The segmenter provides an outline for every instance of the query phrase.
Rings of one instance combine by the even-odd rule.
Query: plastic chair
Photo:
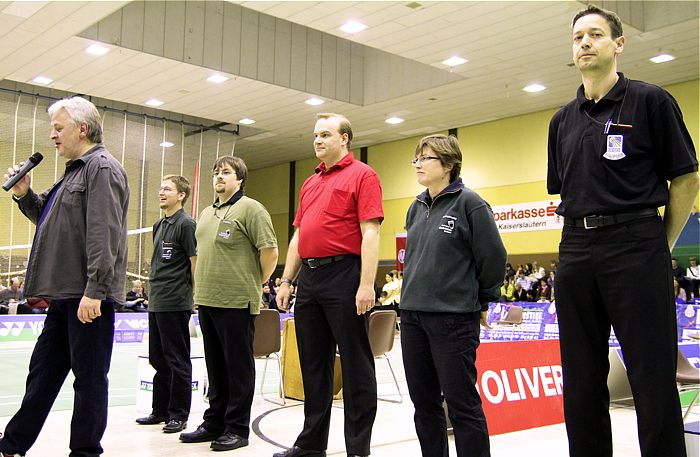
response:
[[[255,332],[253,344],[253,353],[255,358],[260,359],[265,359],[260,391],[263,399],[269,402],[280,405],[285,405],[284,385],[282,375],[281,362],[279,353],[281,348],[280,323],[280,316],[277,310],[271,309],[261,309],[259,314],[255,320]],[[279,389],[281,397],[281,402],[266,398],[263,390],[268,362],[271,357],[275,357],[277,361],[279,373]]]
[[[403,397],[399,385],[389,358],[386,354],[391,351],[393,347],[395,334],[397,315],[396,311],[390,310],[382,310],[372,312],[369,317],[369,341],[374,358],[386,360],[395,383],[400,400],[383,399],[378,397],[379,400],[395,403],[402,403]]]
[[[683,418],[684,422],[691,410],[695,402],[700,395],[700,370],[690,363],[682,352],[678,348],[677,357],[677,364],[676,381],[679,385],[679,392],[696,389],[696,392],[684,414]]]
[[[508,311],[506,315],[503,320],[494,321],[494,324],[501,326],[507,326],[511,327],[511,341],[513,339],[515,328],[521,325],[523,320],[523,309],[521,306],[513,305]]]

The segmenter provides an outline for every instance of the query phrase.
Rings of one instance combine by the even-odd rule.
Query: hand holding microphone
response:
[[[6,191],[12,189],[14,194],[19,197],[24,196],[29,191],[30,183],[30,177],[28,174],[31,170],[43,160],[42,153],[36,152],[30,156],[27,161],[9,168],[7,174],[3,175],[6,181],[2,187]]]

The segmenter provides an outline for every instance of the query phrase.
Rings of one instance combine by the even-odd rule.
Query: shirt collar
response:
[[[98,149],[102,149],[103,145],[101,143],[95,145],[79,158],[73,159],[66,162],[66,169],[72,168],[73,166],[77,166],[78,161],[83,164],[87,163],[89,160],[95,156]]]
[[[434,199],[447,193],[455,193],[461,191],[465,187],[461,177],[451,183],[438,194],[435,198],[431,198],[427,189],[416,197],[418,201],[421,201],[429,205]]]
[[[219,201],[218,197],[216,198],[214,203],[212,206],[220,208],[221,207],[234,204],[239,200],[241,199],[244,194],[244,190],[243,189],[239,189],[229,200],[223,203],[219,203]]]
[[[626,92],[628,80],[622,72],[617,72],[618,76],[618,80],[612,88],[598,103],[604,101],[609,101],[616,102],[622,100]],[[576,96],[579,107],[583,107],[586,103],[595,103],[591,100],[586,98],[583,84],[577,89],[577,96]]]
[[[315,168],[315,172],[323,174],[325,173],[329,173],[335,170],[339,170],[348,166],[354,162],[354,156],[352,152],[351,151],[335,164],[328,169],[326,169],[326,165],[323,161]]]
[[[167,216],[163,218],[164,222],[166,222],[170,224],[173,224],[178,220],[184,215],[184,209],[182,208],[172,215],[173,216],[167,217]]]

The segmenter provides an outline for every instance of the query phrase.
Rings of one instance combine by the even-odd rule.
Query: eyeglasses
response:
[[[426,161],[433,160],[440,160],[440,158],[439,157],[431,156],[421,156],[411,160],[411,165],[415,166],[419,164],[422,166]]]
[[[235,173],[234,171],[226,170],[221,170],[213,172],[212,173],[212,178],[215,178],[220,175],[225,178],[227,178],[230,176],[235,175]]]
[[[160,187],[159,192],[170,193],[168,192],[173,192],[176,190],[171,188],[166,186],[167,187]]]

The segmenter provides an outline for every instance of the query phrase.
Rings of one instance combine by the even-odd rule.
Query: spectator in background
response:
[[[531,290],[533,285],[532,279],[526,274],[526,270],[523,268],[519,268],[516,273],[515,282],[516,284],[520,284],[521,288],[526,292]]]
[[[385,276],[385,280],[386,282],[382,289],[382,292],[378,300],[382,308],[389,309],[396,309],[400,301],[400,291],[398,278],[394,272],[388,272]]]
[[[675,277],[673,281],[674,285],[674,294],[675,300],[677,304],[686,304],[687,302],[687,297],[686,293],[684,289],[680,287],[678,280]]]
[[[5,302],[9,302],[10,300],[21,301],[24,299],[23,292],[21,288],[21,283],[19,277],[13,277],[10,281],[9,287],[3,290],[0,297],[0,301]]]
[[[688,258],[690,265],[686,271],[686,278],[688,282],[688,287],[690,290],[690,298],[697,298],[699,290],[700,282],[700,267],[698,264],[697,257],[693,256]]]
[[[553,260],[551,260],[550,263],[550,272],[556,272],[558,265],[557,261]]]
[[[271,289],[269,283],[265,283],[262,287],[262,298],[261,296],[262,304],[264,309],[271,309],[278,310],[274,297],[271,292]]]
[[[135,279],[137,280],[132,281],[132,288],[126,295],[126,301],[121,311],[125,311],[142,312],[146,311],[148,303],[148,296],[145,291],[141,280]]]
[[[685,271],[679,264],[677,258],[671,258],[672,269],[672,273],[673,277],[678,283],[681,288],[685,290],[687,296],[691,296],[691,292],[688,279],[685,276]]]
[[[548,283],[546,278],[542,277],[539,281],[539,284],[537,294],[537,301],[551,301],[552,297],[551,296],[551,288]]]
[[[503,280],[503,284],[500,289],[501,293],[500,302],[508,302],[513,301],[514,287],[510,280],[510,276],[506,275]]]
[[[516,274],[516,270],[512,267],[511,263],[507,263],[506,266],[506,270],[505,274],[512,280],[515,276]]]
[[[532,263],[533,267],[533,274],[535,278],[535,279],[539,280],[546,277],[546,271],[544,267],[539,266],[538,262],[536,261]]]
[[[523,289],[521,284],[516,282],[513,287],[514,288],[513,293],[513,301],[515,302],[524,301],[528,301],[528,297],[527,292],[525,289]]]

